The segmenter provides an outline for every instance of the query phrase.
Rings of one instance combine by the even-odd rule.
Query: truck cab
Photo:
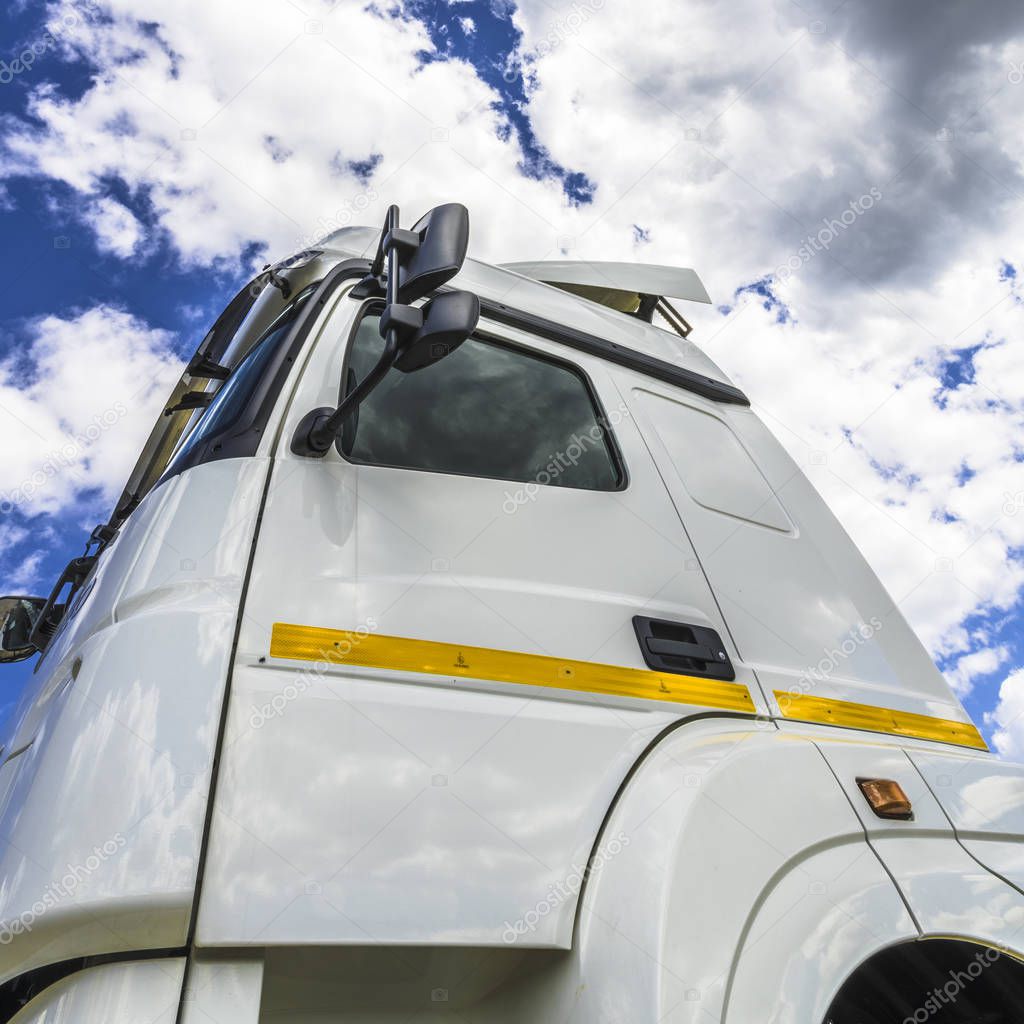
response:
[[[2,660],[38,659],[0,755],[0,1022],[235,1024],[438,1021],[864,1024],[935,1018],[945,1024],[1016,1022],[1024,994],[1024,771],[995,758],[894,603],[804,475],[735,387],[697,345],[670,300],[707,300],[694,272],[612,265],[489,265],[466,258],[468,214],[451,203],[404,230],[393,207],[383,231],[350,227],[263,271],[233,299],[188,363],[114,511],[45,599],[20,595],[3,600]]]

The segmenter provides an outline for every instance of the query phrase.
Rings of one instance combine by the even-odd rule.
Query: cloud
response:
[[[252,244],[279,255],[296,249],[323,224],[381,222],[389,200],[412,200],[411,216],[435,203],[456,198],[492,216],[479,218],[474,244],[497,257],[503,248],[544,237],[555,246],[560,215],[569,208],[560,179],[524,176],[519,169],[525,155],[499,108],[503,97],[464,60],[424,59],[438,52],[423,23],[412,17],[393,17],[353,4],[312,4],[308,17],[292,4],[213,5],[187,0],[155,32],[138,20],[130,0],[111,0],[108,18],[83,21],[75,38],[78,51],[96,70],[92,87],[70,100],[43,82],[32,93],[29,119],[4,123],[0,177],[31,175],[62,183],[91,203],[99,202],[114,180],[152,211],[147,230],[164,230],[186,266],[236,262]],[[318,102],[329,95],[345,102]]]
[[[934,116],[940,109],[960,106],[966,114],[973,110],[973,101],[964,85],[989,68],[1007,43],[1024,33],[1024,9],[1019,4],[997,2],[978,7],[967,5],[950,7],[937,18],[934,5],[927,0],[907,0],[897,5],[855,3],[838,7],[828,0],[813,0],[803,5],[812,18],[824,18],[825,30],[835,34],[855,52],[870,54],[880,73],[890,83],[896,96]]]
[[[5,441],[0,450],[0,513],[27,517],[54,512],[87,498],[107,508],[123,486],[145,438],[180,372],[180,361],[173,351],[173,336],[149,326],[121,310],[102,305],[67,318],[47,316],[24,326],[24,341],[0,366],[0,415]],[[24,538],[10,520],[0,535],[0,547],[11,546]]]
[[[10,523],[0,522],[0,556],[12,549],[24,541],[29,535],[27,530],[19,526],[14,525]]]
[[[1020,126],[1020,93],[1006,79],[1012,51],[1006,26],[1020,23],[1019,5],[996,3],[963,45],[951,43],[961,12],[946,19],[931,8],[925,33],[900,19],[888,36],[858,29],[877,7],[853,2],[825,21],[812,5],[688,4],[684,46],[676,9],[669,5],[648,5],[642,37],[634,33],[628,6],[619,2],[552,6],[540,0],[523,0],[519,14],[538,83],[530,103],[537,128],[561,161],[583,151],[601,168],[599,205],[613,218],[628,210],[644,218],[671,216],[679,241],[696,254],[714,240],[716,262],[745,267],[743,279],[755,279],[779,262],[780,247],[789,248],[875,186],[886,197],[873,214],[871,230],[850,231],[830,255],[806,270],[830,294],[924,282],[982,228],[1000,232],[1005,214],[1023,193],[1019,152],[1006,143]],[[929,110],[904,93],[910,68],[931,68]],[[949,76],[944,59],[959,46],[958,76]]]
[[[1018,669],[1007,677],[1000,687],[998,703],[993,712],[988,716],[990,724],[993,728],[993,740],[996,750],[1001,756],[1015,760],[1024,761],[1024,669]]]
[[[1011,652],[1003,645],[993,648],[983,648],[958,658],[952,670],[946,672],[946,677],[959,696],[964,697],[972,690],[977,679],[994,673],[1008,660]]]
[[[87,224],[94,230],[98,246],[101,250],[122,258],[127,259],[135,253],[143,238],[144,232],[141,224],[130,210],[110,197],[103,197],[93,202],[86,210],[83,216]]]
[[[40,571],[46,552],[42,551],[36,551],[22,559],[14,568],[4,573],[4,586],[16,592],[31,592],[32,588],[40,580]]]
[[[694,309],[695,339],[748,390],[763,416],[835,510],[933,654],[951,660],[953,682],[967,690],[984,660],[958,662],[979,644],[968,620],[1002,620],[1019,603],[1024,579],[1024,465],[1019,461],[1024,412],[1024,354],[1016,341],[1024,325],[1008,266],[1024,224],[1021,153],[1006,141],[1020,136],[1023,85],[1014,85],[1007,72],[1021,54],[1021,11],[1001,2],[958,38],[959,11],[947,21],[932,8],[919,24],[854,2],[828,17],[815,7],[693,4],[687,10],[686,47],[680,49],[676,10],[650,4],[642,39],[632,33],[626,4],[561,5],[522,0],[517,14],[538,86],[530,98],[533,121],[559,161],[583,152],[601,168],[591,223],[573,237],[572,256],[623,259],[632,224],[659,225],[642,258],[701,268],[727,316]],[[952,381],[949,366],[971,350],[971,374]],[[743,22],[742,46],[722,45],[737,38],[736,18]]]

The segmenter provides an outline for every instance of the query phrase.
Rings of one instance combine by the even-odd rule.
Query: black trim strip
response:
[[[679,387],[719,403],[749,406],[751,401],[739,388],[646,354],[635,351],[602,338],[550,320],[516,309],[498,301],[481,298],[482,317],[513,327],[522,329],[537,335],[644,374],[665,383]]]

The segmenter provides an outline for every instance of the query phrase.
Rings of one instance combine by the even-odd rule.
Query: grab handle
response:
[[[735,672],[724,645],[717,632],[710,627],[634,615],[633,623],[642,655],[646,664],[655,671],[698,676],[730,681],[735,680]]]

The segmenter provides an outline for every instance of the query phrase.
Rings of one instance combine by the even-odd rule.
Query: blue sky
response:
[[[237,265],[212,275],[206,270],[181,268],[172,250],[156,233],[154,250],[141,268],[98,247],[92,234],[76,215],[77,200],[72,190],[56,182],[17,177],[8,182],[0,215],[7,244],[0,251],[0,271],[6,283],[0,332],[0,358],[17,360],[39,319],[52,316],[72,318],[80,311],[104,305],[128,311],[145,323],[168,331],[171,351],[184,358],[194,350],[211,319],[244,281],[245,273]],[[20,580],[19,567],[41,555],[24,587],[6,586],[4,592],[45,593],[69,559],[82,553],[91,527],[109,516],[110,490],[86,485],[71,501],[38,517],[4,505],[0,526],[23,535],[8,547],[0,539],[0,569]],[[29,70],[19,73],[0,87],[0,115],[25,118],[29,93],[46,81],[64,95],[75,98],[88,88],[95,64],[48,49]],[[8,68],[22,49],[44,39],[45,20],[40,9],[9,6],[1,13],[4,46],[0,57]],[[0,719],[7,717],[35,664],[34,660],[6,669],[0,703]],[[113,179],[104,186],[127,202],[132,201]],[[133,204],[139,217],[146,218],[144,203]],[[0,416],[11,424],[12,411],[2,410]]]
[[[572,256],[695,265],[708,284],[715,306],[692,311],[696,340],[752,395],[756,406],[840,517],[983,728],[1008,753],[1024,757],[1024,639],[1020,614],[1024,567],[1024,359],[1021,355],[1024,169],[1016,140],[1024,129],[1024,16],[1014,3],[993,3],[971,16],[912,0],[886,12],[865,3],[708,4],[646,4],[644,32],[626,0],[412,0],[402,3],[184,1],[172,9],[139,0],[82,0],[76,3],[12,4],[0,14],[0,215],[4,222],[1,419],[8,437],[0,461],[0,568],[9,589],[42,592],[107,512],[183,358],[248,274],[338,226],[379,222],[386,204],[462,200],[475,214],[473,252],[494,261]],[[7,713],[32,665],[8,670],[0,715]],[[104,424],[95,443],[85,433],[99,418]]]

